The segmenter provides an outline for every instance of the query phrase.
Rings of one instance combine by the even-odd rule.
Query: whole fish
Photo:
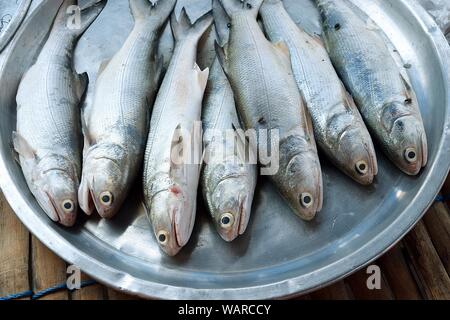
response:
[[[427,140],[423,122],[416,97],[405,70],[399,67],[382,36],[379,29],[375,28],[373,23],[368,22],[344,1],[316,0],[323,20],[324,33],[327,50],[334,65],[345,85],[352,95],[369,129],[389,158],[404,172],[409,175],[417,175],[427,162],[428,155]]]
[[[17,131],[13,133],[13,141],[15,149],[19,155],[21,166],[29,188],[44,211],[53,221],[58,221],[65,226],[72,226],[75,222],[78,209],[77,191],[81,172],[81,153],[82,143],[80,113],[80,103],[89,81],[86,74],[78,75],[73,68],[73,53],[79,38],[101,12],[107,1],[102,1],[81,11],[81,25],[69,27],[71,19],[69,7],[77,4],[77,0],[65,0],[60,8],[48,39],[35,63],[24,76],[19,87],[17,97]]]
[[[182,247],[186,245],[191,235],[196,215],[196,202],[200,171],[202,143],[200,133],[196,129],[196,122],[200,127],[202,101],[209,74],[209,69],[201,71],[196,62],[198,41],[212,23],[212,17],[209,13],[200,19],[192,26],[184,7],[179,18],[173,12],[171,20],[172,29],[175,39],[175,49],[169,67],[157,96],[150,124],[150,129],[145,156],[143,184],[145,205],[158,243],[163,251],[170,256],[176,255]]]
[[[221,4],[231,19],[229,41],[224,50],[218,49],[222,64],[233,89],[238,110],[246,129],[255,129],[258,135],[258,155],[267,154],[267,141],[262,136],[263,132],[274,130],[278,131],[280,140],[279,150],[270,150],[279,154],[279,170],[271,177],[281,194],[288,202],[295,212],[304,219],[311,220],[322,207],[322,175],[310,119],[292,73],[288,47],[283,43],[273,44],[266,39],[257,21],[257,15],[263,0],[238,1],[234,0],[221,0]],[[226,25],[218,28],[227,28]]]
[[[257,178],[256,164],[247,163],[245,155],[245,142],[236,130],[241,129],[233,95],[233,91],[218,59],[212,65],[205,94],[202,118],[204,132],[203,139],[205,154],[205,163],[201,177],[203,193],[214,223],[219,234],[226,241],[231,241],[244,233],[248,225]]]
[[[352,98],[348,93],[338,76],[330,60],[327,52],[319,36],[312,36],[297,26],[285,9],[281,0],[265,0],[260,11],[265,30],[272,42],[285,42],[289,48],[293,71],[299,88],[302,93],[312,119],[315,137],[320,148],[336,166],[356,181],[364,185],[371,184],[378,170],[376,155],[370,135]]]
[[[176,0],[159,0],[154,6],[147,0],[129,0],[130,8],[135,21],[134,27],[121,49],[112,59],[101,66],[96,84],[93,105],[84,112],[84,126],[85,144],[82,179],[79,194],[80,205],[85,213],[91,214],[95,207],[100,216],[104,218],[110,218],[116,214],[121,207],[141,167],[144,154],[150,115],[160,78],[162,64],[156,57],[156,50],[159,38],[165,24],[176,3]]]

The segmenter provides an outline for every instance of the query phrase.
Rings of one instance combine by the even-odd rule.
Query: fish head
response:
[[[161,249],[169,256],[175,256],[187,243],[191,235],[194,223],[195,215],[195,207],[186,200],[186,193],[179,187],[175,185],[165,190],[156,193],[151,199],[151,203],[147,204],[148,211],[156,239]]]
[[[317,153],[309,149],[294,155],[288,158],[284,158],[280,153],[280,159],[287,164],[282,164],[285,168],[285,174],[278,177],[274,176],[279,187],[282,195],[288,202],[295,213],[303,219],[308,221],[313,219],[317,212],[321,210],[323,201],[322,180],[322,175],[320,163],[317,157]]]
[[[339,140],[338,151],[333,154],[333,157],[338,167],[342,169],[345,173],[357,182],[363,185],[370,185],[373,181],[378,172],[377,160],[375,150],[370,136],[366,129],[357,127],[359,128],[351,128],[345,131]]]
[[[111,146],[108,148],[100,148],[94,151],[85,158],[82,178],[79,192],[80,206],[87,214],[91,214],[94,209],[94,207],[102,218],[112,218],[120,209],[127,195],[129,187],[129,182],[133,175],[130,166],[126,164],[128,158],[122,148]]]
[[[32,189],[37,201],[47,214],[53,221],[58,222],[64,226],[69,227],[75,225],[78,209],[78,199],[77,195],[78,183],[78,178],[72,169],[67,170],[63,167],[53,167],[51,168],[43,170],[41,166],[40,174],[36,176]]]
[[[235,177],[230,177],[223,180],[217,185],[212,193],[208,202],[209,208],[212,215],[215,226],[219,234],[225,241],[230,242],[232,241],[245,232],[250,218],[253,195],[253,190],[247,181],[249,179],[245,176],[239,176]]]
[[[390,159],[405,173],[409,175],[417,175],[427,162],[428,154],[427,140],[423,122],[419,116],[409,110],[405,110],[405,103],[397,102],[392,102],[385,105],[382,119],[385,128],[387,129],[388,135],[382,144]]]

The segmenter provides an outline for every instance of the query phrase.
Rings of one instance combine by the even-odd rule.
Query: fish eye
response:
[[[67,200],[63,201],[62,205],[63,209],[66,213],[70,213],[74,211],[75,206],[73,201],[71,200]]]
[[[356,164],[356,169],[359,174],[363,175],[367,174],[368,170],[368,166],[366,162],[364,161],[358,161]]]
[[[415,148],[407,148],[405,151],[405,158],[409,163],[413,163],[417,161],[417,153]]]
[[[230,213],[225,213],[221,215],[220,220],[220,224],[222,228],[227,229],[231,228],[233,226],[234,222],[234,216]]]
[[[313,204],[313,198],[311,194],[307,193],[302,193],[300,197],[300,201],[301,205],[305,208],[310,208]]]
[[[164,231],[159,231],[157,235],[158,242],[163,245],[165,245],[168,241],[169,236],[168,232]]]
[[[100,201],[103,205],[108,206],[112,205],[113,201],[113,196],[110,191],[105,191],[100,194]]]

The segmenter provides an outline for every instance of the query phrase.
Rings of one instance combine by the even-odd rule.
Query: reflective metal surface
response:
[[[75,229],[67,229],[51,222],[42,211],[28,190],[11,145],[11,134],[15,126],[15,95],[21,75],[28,67],[39,48],[60,0],[48,0],[37,7],[6,51],[0,57],[0,184],[5,195],[18,216],[41,241],[60,256],[105,284],[140,296],[177,299],[278,298],[307,292],[326,285],[343,277],[372,261],[393,245],[415,224],[435,198],[447,174],[450,163],[450,65],[449,49],[444,37],[435,23],[416,2],[408,0],[382,1],[351,0],[375,21],[398,50],[404,62],[412,65],[409,72],[420,103],[430,145],[429,164],[418,177],[408,177],[398,170],[378,152],[380,172],[373,186],[365,188],[354,183],[323,159],[325,201],[323,210],[313,222],[303,222],[294,216],[269,182],[261,178],[256,195],[252,219],[246,234],[231,244],[224,242],[216,232],[199,198],[200,205],[195,229],[191,240],[178,256],[170,258],[161,253],[152,234],[141,203],[139,182],[118,217],[111,221],[81,217]],[[104,12],[80,41],[76,54],[76,65],[78,72],[88,71],[91,79],[90,91],[86,103],[90,103],[90,99],[97,69],[102,61],[112,56],[121,46],[132,26],[127,0],[109,2]],[[317,13],[309,0],[285,0],[293,17],[312,32],[318,31]],[[194,10],[203,0],[188,0],[192,19],[202,14],[202,10]],[[170,58],[171,40],[167,31],[161,47]],[[211,52],[208,46],[202,52]]]

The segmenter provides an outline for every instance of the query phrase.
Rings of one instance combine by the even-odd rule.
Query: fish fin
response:
[[[221,3],[223,7],[227,13],[230,17],[235,14],[245,11],[250,13],[256,18],[258,15],[261,6],[264,0],[244,0],[240,1],[232,0],[220,0]]]
[[[157,55],[157,53],[154,57],[154,62],[152,65],[152,69],[153,79],[155,87],[159,87],[159,85],[161,82],[163,78],[164,61],[164,57],[161,55]]]
[[[228,43],[229,37],[229,31],[230,19],[220,3],[219,0],[213,0],[213,5],[212,3],[214,20],[217,41],[222,48]]]
[[[81,100],[87,91],[89,80],[88,74],[86,71],[85,73],[79,74],[77,76],[78,80],[76,83],[77,87],[76,88],[78,98]]]
[[[352,114],[356,114],[360,116],[360,113],[357,107],[352,95],[346,90],[345,85],[344,85],[341,80],[341,86],[342,94],[345,104],[346,109],[350,111]]]
[[[83,212],[89,216],[93,213],[95,207],[94,204],[91,194],[91,190],[92,186],[90,182],[86,180],[86,176],[83,175],[79,186],[78,192],[79,204],[80,208]]]
[[[314,134],[314,129],[311,115],[308,108],[307,108],[305,104],[306,127],[310,140],[311,138],[311,143],[316,151],[317,151],[317,145]]]
[[[79,38],[89,27],[96,19],[102,11],[106,5],[107,0],[101,0],[96,2],[96,3],[84,8],[79,8],[77,0],[65,0],[61,6],[58,14],[55,20],[54,27],[60,30],[62,29],[67,32]],[[77,17],[81,17],[81,21],[77,21]]]
[[[36,157],[36,152],[29,144],[23,136],[22,136],[18,133],[14,131],[12,135],[14,149],[19,155],[26,159],[35,159]]]
[[[129,0],[130,9],[135,21],[145,21],[149,19],[149,17],[156,17],[160,21],[157,23],[161,26],[166,22],[169,16],[172,12],[176,4],[177,0],[159,0],[153,4],[148,0]]]
[[[203,92],[206,88],[209,76],[209,68],[206,68],[202,71],[198,65],[199,64],[195,64],[194,67],[194,68],[197,72],[198,76],[198,80],[202,90]]]
[[[99,75],[106,69],[108,65],[111,60],[106,60],[102,62],[99,67],[98,71],[98,75]]]
[[[217,42],[215,42],[215,48],[216,54],[220,64],[222,67],[225,73],[227,73],[226,64],[227,66],[227,46],[221,47],[219,43]]]
[[[192,41],[198,41],[211,25],[213,21],[213,15],[209,12],[200,18],[193,24],[191,22],[188,16],[185,8],[183,7],[180,15],[177,19],[175,12],[172,14],[171,21],[171,25],[174,36],[177,41],[182,40],[188,38]]]

